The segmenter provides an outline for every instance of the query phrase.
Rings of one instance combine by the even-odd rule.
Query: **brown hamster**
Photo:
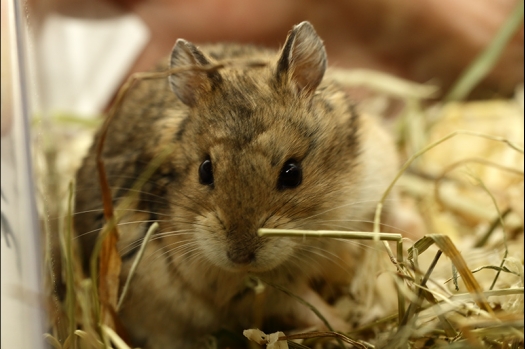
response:
[[[311,24],[304,22],[293,28],[280,52],[243,45],[212,45],[199,48],[184,40],[177,40],[170,58],[171,67],[212,64],[225,59],[258,59],[269,63],[263,67],[229,66],[213,72],[190,70],[161,79],[143,81],[131,91],[110,126],[103,154],[114,201],[119,202],[152,158],[169,145],[175,150],[142,189],[138,200],[121,221],[119,246],[123,259],[121,280],[125,280],[136,252],[150,224],[158,221],[160,228],[147,246],[119,315],[134,344],[151,348],[189,348],[198,346],[199,339],[222,328],[238,331],[252,327],[254,319],[254,294],[246,284],[246,277],[250,274],[283,286],[313,303],[341,330],[345,325],[310,287],[311,280],[322,279],[329,280],[339,260],[359,260],[359,250],[338,240],[258,237],[257,229],[264,228],[355,230],[363,228],[358,222],[370,220],[377,202],[397,169],[395,149],[389,137],[372,118],[356,114],[346,94],[333,83],[323,78],[327,63],[324,46]],[[85,257],[89,257],[96,235],[104,223],[93,145],[77,175],[77,185],[75,230],[80,237]],[[311,311],[279,291],[267,286],[261,312],[266,324],[300,328],[321,323]]]

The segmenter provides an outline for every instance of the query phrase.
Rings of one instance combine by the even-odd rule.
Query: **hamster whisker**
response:
[[[196,241],[190,238],[191,239],[184,239],[173,242],[166,244],[164,244],[163,243],[162,248],[156,250],[153,254],[157,254],[157,252],[161,250],[172,246],[181,245],[185,246],[189,244],[196,245],[197,243]],[[178,248],[182,246],[180,246],[175,247]]]
[[[153,214],[159,216],[164,216],[169,217],[170,215],[168,214],[156,211],[146,210],[129,208],[121,209],[117,209],[116,207],[115,212],[119,212],[123,211],[125,212],[129,211],[133,212],[146,213]],[[103,210],[102,208],[101,210]]]
[[[118,223],[117,224],[118,227],[127,225],[136,224],[146,223],[163,222],[169,222],[169,220],[139,220],[137,221],[133,221]],[[73,240],[96,232],[99,232],[104,228],[102,227],[80,234],[78,234],[72,238]]]
[[[190,269],[194,266],[197,265],[196,269],[199,269],[198,265],[201,264],[206,261],[206,257],[202,250],[198,249],[197,253],[193,253],[187,258],[185,262],[187,263],[187,268]]]
[[[176,244],[169,244],[165,246],[164,245],[165,250],[166,251],[158,256],[160,257],[166,254],[173,254],[173,253],[182,251],[185,253],[181,253],[177,255],[178,258],[182,258],[193,251],[201,250],[200,249],[198,245],[199,244],[194,244],[190,242],[182,241],[182,245],[166,249],[166,247],[171,246]]]
[[[303,268],[305,268],[305,263],[309,265],[312,265],[321,266],[321,264],[318,259],[314,258],[310,253],[294,253],[291,256],[297,258],[299,262],[301,262],[299,265]],[[298,245],[298,252],[300,251],[305,252],[310,252],[309,250],[302,248]],[[309,262],[305,262],[305,260],[309,260]]]
[[[308,253],[312,253],[329,261],[333,263],[339,267],[346,270],[346,269],[350,267],[341,257],[325,248],[317,246],[309,245],[307,246],[303,246],[302,250]]]
[[[350,221],[349,223],[344,225],[342,224],[330,224],[326,222],[321,222],[320,226],[316,226],[314,230],[338,230],[351,232],[354,231],[361,231],[363,230],[362,223],[361,225],[359,221]]]
[[[129,196],[129,193],[139,194],[144,196],[156,198],[160,199],[159,201],[155,201],[151,200],[152,202],[165,203],[166,199],[161,196],[145,191],[122,186],[110,186],[110,188],[114,193],[111,198],[116,201],[120,200]],[[90,187],[88,188],[76,188],[76,194],[80,193],[84,191],[89,191],[94,190]]]
[[[275,208],[266,218],[263,222],[261,226],[263,226],[263,228],[270,218],[274,217],[275,215],[281,208],[286,206],[290,202],[297,197],[297,195],[299,194],[295,193],[289,197],[282,205]],[[285,211],[281,213],[281,216],[283,216],[287,214],[292,208],[293,210],[293,205],[290,205]]]
[[[197,246],[192,249],[188,249],[184,252],[182,254],[178,255],[178,258],[184,259],[185,257],[188,261],[188,259],[186,256],[190,255],[191,258],[192,253],[198,251],[196,252],[200,252],[201,251],[200,247]],[[179,249],[177,248],[167,251],[170,254]],[[186,247],[188,246],[183,246]]]
[[[323,269],[321,261],[317,258],[309,254],[304,253],[300,255],[294,254],[288,259],[285,264],[292,263],[296,267],[292,268],[290,266],[291,275],[297,275],[302,278],[304,278],[310,283],[314,282],[319,275],[311,270],[313,269],[319,271]]]
[[[341,230],[341,228],[341,227],[334,224],[329,224],[324,221],[315,221],[305,220],[301,222],[296,222],[294,229],[315,230]],[[348,224],[342,230],[352,231],[359,229],[360,225],[354,224],[356,225]],[[338,229],[334,229],[335,226]]]
[[[173,236],[190,235],[194,233],[190,230],[181,230],[179,231],[172,231],[164,233],[155,234],[150,238],[150,242],[152,241],[161,239],[167,236]],[[142,237],[123,247],[118,251],[123,253],[124,254],[128,252],[127,251],[131,250],[141,245],[144,239],[144,237]]]
[[[208,211],[214,211],[214,209],[208,205],[205,205],[204,202],[199,201],[198,199],[191,196],[187,194],[183,191],[179,189],[174,191],[181,195],[195,204],[196,204],[197,207],[201,207],[207,210]],[[172,201],[168,199],[166,200],[171,204],[181,207],[183,207],[188,210],[192,212],[193,212],[188,206],[181,206],[181,202],[179,201]],[[194,212],[195,213],[199,216],[205,217],[203,215],[197,212]]]
[[[304,244],[300,245],[300,246],[303,250],[307,251],[314,252],[313,250],[321,251],[323,253],[323,257],[329,257],[325,254],[327,254],[342,262],[344,262],[344,261],[340,256],[333,252],[332,252],[327,248],[313,244],[308,245]],[[336,260],[332,260],[330,261],[334,261]]]
[[[145,192],[138,190],[128,189],[129,191],[137,193],[143,194],[161,199],[162,200],[153,200],[147,199],[142,197],[138,199],[139,202],[143,202],[148,203],[148,202],[161,204],[162,205],[166,205],[171,204],[177,206],[178,208],[182,208],[187,210],[197,215],[203,216],[192,207],[183,204],[179,201],[172,201],[167,198],[154,194]],[[174,190],[185,197],[189,200],[196,204],[196,207],[202,207],[210,211],[210,207],[205,205],[201,202],[196,199],[191,197],[183,192],[179,190]],[[113,200],[120,200],[125,198],[129,195],[121,195],[113,198]],[[124,187],[119,189],[125,189]],[[117,187],[111,187],[114,188],[119,188]]]
[[[350,244],[364,251],[370,250],[381,251],[383,250],[383,247],[372,243],[372,241],[368,240],[349,239],[335,238],[329,238],[331,239],[346,243],[346,244]]]
[[[171,215],[163,213],[147,210],[136,209],[132,208],[129,208],[125,209],[118,209],[120,210],[115,209],[115,212],[130,212],[149,213],[154,214],[160,216],[165,216],[169,217]],[[82,214],[97,212],[103,213],[104,208],[100,207],[101,208],[95,208],[87,210],[77,211],[72,214],[72,216],[76,216]],[[67,218],[67,214],[62,214],[64,215],[53,216],[48,218],[48,221],[50,221]]]
[[[177,242],[162,246],[152,253],[149,257],[149,261],[148,265],[154,263],[160,258],[166,258],[174,252],[182,250],[183,251],[191,249],[199,250],[198,243],[195,241],[187,240],[183,240]],[[166,248],[174,245],[181,245],[170,249]],[[157,253],[160,251],[165,251],[162,253]],[[182,257],[183,255],[177,256]]]
[[[194,234],[194,230],[192,229],[183,229],[181,230],[163,231],[154,235],[154,237],[159,238],[170,237],[182,235],[192,235]]]
[[[332,211],[350,207],[361,204],[366,203],[376,203],[376,201],[374,200],[360,200],[362,201],[357,201],[337,206],[333,207],[309,216],[307,219],[311,219],[327,213]]]
[[[204,224],[199,222],[184,220],[184,218],[182,217],[172,217],[171,219],[165,221],[169,222],[169,224],[166,224],[163,228],[164,229],[172,227],[176,227],[179,225],[184,224],[193,227],[200,227],[209,229],[211,226],[207,224]]]
[[[172,258],[173,254],[180,252],[178,251],[184,252],[193,248],[199,249],[197,247],[193,247],[189,244],[183,244],[183,245],[167,250],[163,248],[160,248],[148,257],[148,261],[144,268],[151,268],[150,266],[160,260],[164,262],[169,265],[169,264],[173,263]],[[158,251],[165,251],[161,253]]]
[[[306,278],[309,282],[311,284],[320,279],[330,279],[329,274],[334,270],[331,268],[327,270],[324,260],[334,264],[345,272],[352,268],[347,263],[343,263],[339,261],[334,260],[332,256],[327,256],[322,253],[327,251],[321,248],[321,251],[318,252],[309,250],[303,252],[303,258],[306,254],[312,257],[317,262],[306,266],[311,269],[305,269],[304,264],[310,262],[303,262],[301,270],[305,273]],[[316,264],[316,267],[312,266]]]

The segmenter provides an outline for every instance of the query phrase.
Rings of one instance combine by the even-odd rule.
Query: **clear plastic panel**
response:
[[[37,221],[35,186],[31,159],[30,134],[30,95],[28,87],[27,53],[27,28],[26,17],[23,12],[25,2],[1,0],[1,84],[1,213],[1,348],[44,348],[44,298],[42,290],[42,260],[41,237]]]

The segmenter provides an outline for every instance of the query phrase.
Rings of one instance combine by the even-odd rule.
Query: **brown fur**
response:
[[[339,241],[257,237],[258,228],[323,229],[359,229],[363,226],[354,221],[370,220],[375,205],[396,170],[394,147],[385,132],[369,117],[356,115],[345,93],[331,82],[322,80],[326,63],[324,47],[309,22],[294,27],[281,53],[248,46],[222,45],[197,48],[187,41],[178,40],[171,58],[171,67],[192,64],[203,65],[226,59],[261,58],[269,63],[263,68],[228,67],[213,73],[190,71],[174,75],[168,79],[143,81],[132,90],[110,127],[104,151],[104,157],[114,200],[118,203],[151,159],[169,145],[174,147],[173,153],[141,191],[140,199],[121,221],[119,246],[124,259],[122,280],[126,279],[136,249],[152,221],[158,221],[161,227],[146,248],[145,256],[138,268],[120,314],[121,320],[137,344],[148,348],[193,347],[203,335],[225,328],[238,331],[254,325],[254,293],[246,287],[246,278],[249,273],[287,288],[312,302],[341,329],[346,326],[309,286],[312,280],[321,278],[329,281],[341,259],[358,261],[359,249]],[[99,185],[97,179],[93,146],[78,173],[75,228],[81,239],[85,257],[90,255],[96,234],[103,224]],[[263,319],[279,319],[283,326],[299,327],[319,324],[319,320],[308,309],[276,290],[267,287],[263,309]],[[304,180],[297,188],[279,189],[277,183],[283,164],[291,158],[301,165]],[[199,184],[199,166],[207,158],[213,162],[214,186]],[[234,263],[240,260],[251,260],[247,263]]]

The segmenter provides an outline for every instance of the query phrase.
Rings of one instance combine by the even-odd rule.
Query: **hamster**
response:
[[[163,79],[144,80],[131,90],[110,125],[103,156],[114,202],[119,203],[151,160],[169,146],[174,150],[141,190],[139,197],[120,222],[118,247],[123,259],[121,278],[122,285],[148,228],[155,221],[161,226],[148,244],[118,315],[134,345],[149,348],[195,348],[205,335],[224,329],[238,332],[256,325],[258,311],[264,328],[303,328],[323,325],[307,307],[272,287],[267,287],[255,310],[255,294],[246,281],[250,275],[282,286],[313,304],[340,330],[347,326],[312,288],[313,280],[334,281],[339,267],[349,275],[359,266],[360,250],[352,244],[333,239],[274,238],[257,236],[258,228],[353,230],[363,229],[361,223],[372,219],[375,206],[397,170],[395,146],[389,136],[373,118],[355,113],[353,104],[342,89],[324,77],[328,64],[323,43],[310,23],[302,22],[291,30],[282,49],[277,51],[246,45],[224,44],[198,47],[182,38],[177,41],[169,58],[169,66],[173,68],[191,65],[205,66],[227,60],[261,60],[268,63],[261,67],[233,65],[212,71],[187,70]],[[89,258],[97,235],[104,223],[99,183],[95,163],[97,137],[77,174],[76,214],[74,224],[85,259]]]

